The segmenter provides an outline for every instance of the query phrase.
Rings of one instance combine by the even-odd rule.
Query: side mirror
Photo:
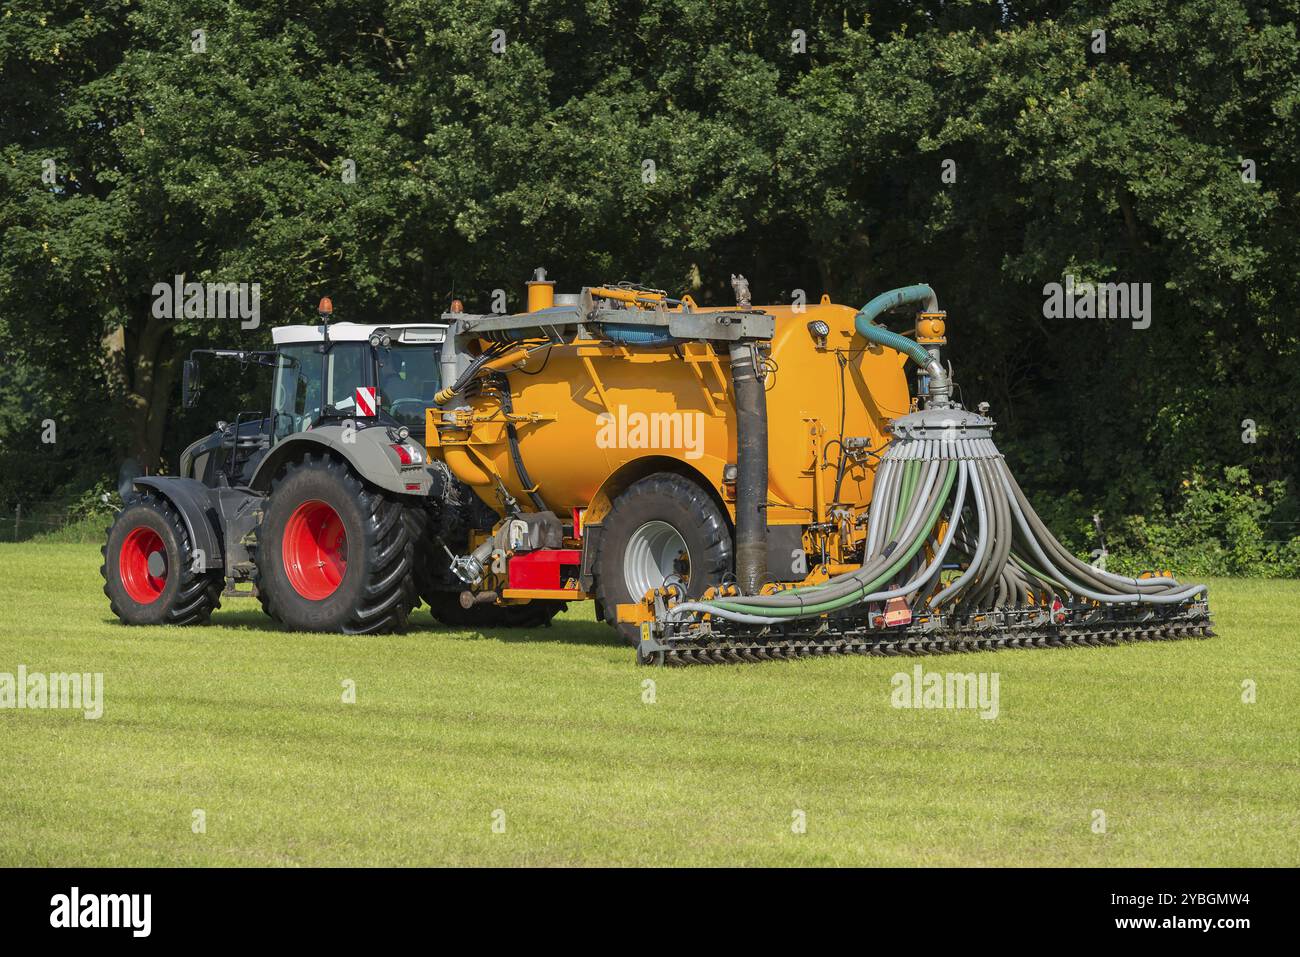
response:
[[[199,364],[196,360],[188,359],[183,362],[182,375],[182,393],[183,407],[188,408],[193,407],[201,391]]]

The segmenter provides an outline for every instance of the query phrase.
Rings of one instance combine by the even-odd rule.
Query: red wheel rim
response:
[[[282,546],[282,556],[287,578],[297,593],[308,600],[319,601],[331,596],[344,578],[347,566],[347,541],[345,529],[337,512],[325,502],[311,500],[300,505],[293,513],[286,524]]]
[[[124,589],[132,600],[140,604],[151,604],[159,598],[166,586],[167,577],[166,564],[166,550],[161,537],[155,530],[147,526],[140,526],[133,529],[124,539],[119,554],[119,572]],[[152,575],[149,566],[150,557],[155,554],[161,555],[162,575]]]

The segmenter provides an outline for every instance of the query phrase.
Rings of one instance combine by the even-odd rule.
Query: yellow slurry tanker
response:
[[[634,643],[643,663],[719,662],[836,653],[913,653],[1210,635],[1206,589],[1161,576],[1127,579],[1075,559],[1042,525],[992,442],[993,420],[954,402],[951,372],[941,359],[946,317],[928,285],[885,292],[860,309],[832,303],[754,306],[744,277],[733,277],[737,305],[713,309],[629,283],[561,295],[540,269],[528,288],[527,313],[472,315],[453,303],[441,349],[439,390],[426,414],[426,449],[487,507],[458,540],[438,539],[461,585],[459,620],[434,582],[447,564],[423,538],[419,590],[444,620],[541,621],[561,602],[594,598],[598,615]],[[906,334],[891,332],[877,320],[901,309],[915,318]]]

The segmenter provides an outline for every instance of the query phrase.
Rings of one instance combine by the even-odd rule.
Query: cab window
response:
[[[434,398],[441,385],[437,346],[426,344],[395,344],[380,353],[380,405],[386,412],[418,434],[422,434],[425,423],[425,411],[434,404]]]
[[[345,416],[354,414],[356,388],[368,384],[366,373],[368,347],[365,343],[342,342],[333,344],[327,353],[320,353],[318,344],[307,343],[280,347],[273,389],[274,435],[278,439],[310,428],[326,414]]]

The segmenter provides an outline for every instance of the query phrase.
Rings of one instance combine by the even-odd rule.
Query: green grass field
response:
[[[1015,651],[917,659],[851,658],[731,667],[643,670],[582,605],[547,630],[460,634],[436,628],[424,609],[404,636],[359,638],[280,633],[249,599],[227,599],[210,628],[123,628],[112,619],[100,588],[98,547],[69,544],[0,545],[0,671],[103,672],[105,708],[99,721],[65,710],[0,710],[0,865],[729,865],[1295,865],[1300,862],[1300,581],[1222,581],[1211,583],[1218,638],[1091,649]],[[998,672],[1001,705],[994,721],[969,710],[906,710],[890,707],[891,677],[920,663],[927,671]],[[1243,703],[1243,681],[1255,681],[1257,702]],[[355,681],[356,704],[343,703],[344,680]],[[206,832],[193,832],[194,810],[205,811]],[[645,680],[654,680],[654,703],[643,702]],[[795,811],[805,814],[806,833],[794,833]],[[1096,810],[1105,814],[1105,833],[1093,831]]]

